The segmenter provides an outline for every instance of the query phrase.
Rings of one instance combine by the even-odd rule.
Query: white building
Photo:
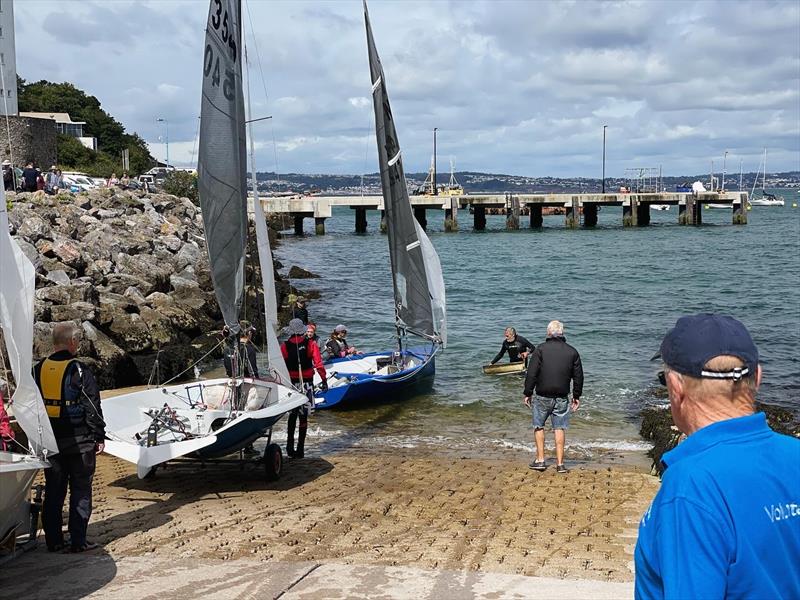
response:
[[[0,114],[16,115],[18,111],[17,82],[13,0],[0,0]]]
[[[23,112],[22,112],[19,116],[40,119],[46,119],[54,121],[55,127],[58,132],[76,138],[86,147],[95,151],[97,150],[97,137],[84,136],[84,127],[87,122],[77,121],[72,121],[68,113]]]

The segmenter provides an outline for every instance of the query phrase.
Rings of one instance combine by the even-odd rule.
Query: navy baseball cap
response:
[[[738,380],[744,377],[755,375],[758,363],[758,351],[749,333],[743,324],[730,316],[711,314],[698,314],[679,318],[674,327],[667,332],[661,344],[659,352],[653,357],[654,360],[660,358],[670,369],[679,373],[699,378],[724,379]],[[744,362],[744,367],[722,372],[705,370],[705,365],[710,359],[723,355],[735,356]]]

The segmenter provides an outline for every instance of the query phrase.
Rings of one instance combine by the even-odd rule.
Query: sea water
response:
[[[527,450],[533,448],[530,411],[523,406],[523,380],[518,376],[485,376],[480,369],[500,350],[504,328],[510,325],[536,345],[544,340],[547,323],[556,318],[564,323],[566,338],[581,354],[585,377],[581,409],[573,415],[567,441],[573,457],[591,458],[610,451],[648,448],[638,435],[640,409],[665,402],[655,376],[662,365],[650,361],[663,336],[681,314],[716,312],[732,315],[744,322],[757,343],[764,372],[760,400],[798,411],[800,399],[800,209],[790,207],[797,193],[786,189],[787,207],[753,207],[746,226],[731,225],[731,210],[703,210],[703,226],[679,226],[677,206],[667,211],[652,210],[650,227],[623,229],[621,207],[602,207],[596,229],[565,229],[563,216],[545,216],[542,230],[529,230],[527,216],[521,217],[521,230],[506,231],[504,216],[488,216],[486,232],[474,232],[468,210],[459,211],[460,233],[443,233],[443,211],[428,212],[428,232],[441,260],[447,292],[448,347],[436,360],[435,385],[430,393],[405,401],[351,411],[317,411],[310,425],[324,443],[376,447],[440,447],[466,451]],[[393,348],[393,297],[386,235],[379,233],[379,213],[368,212],[368,234],[354,234],[354,210],[336,207],[323,236],[285,234],[276,256],[287,268],[295,264],[320,275],[319,279],[291,280],[298,289],[318,289],[323,296],[308,305],[323,341],[338,322],[347,325],[349,342],[364,352]]]

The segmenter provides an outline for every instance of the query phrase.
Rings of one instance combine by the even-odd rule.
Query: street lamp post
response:
[[[729,152],[725,150],[723,160],[722,177],[721,188],[721,192],[725,193],[725,185],[726,165],[726,161],[728,153]]]
[[[603,143],[602,166],[602,193],[605,193],[606,180],[605,175],[606,147],[606,133],[607,125],[603,125]]]
[[[157,122],[163,122],[165,125],[165,132],[166,154],[166,164],[168,170],[170,165],[169,152],[169,139],[168,120],[164,118],[157,118]]]
[[[437,176],[437,160],[436,137],[436,133],[438,129],[436,126],[433,130],[433,149],[434,153],[433,174],[433,178],[432,183],[434,191],[434,195],[438,195]]]

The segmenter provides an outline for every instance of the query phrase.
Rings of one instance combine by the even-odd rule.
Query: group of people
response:
[[[322,357],[325,361],[336,358],[342,358],[353,355],[361,354],[361,352],[353,346],[347,342],[347,327],[342,324],[338,324],[333,330],[323,346],[319,346]],[[307,306],[307,299],[302,296],[298,296],[292,305],[292,319],[296,319],[309,328],[310,336],[319,345],[320,338],[317,334],[317,325],[309,318]]]
[[[657,358],[663,362],[662,382],[666,385],[673,421],[687,439],[661,458],[666,468],[659,491],[641,520],[635,553],[637,598],[741,597],[799,597],[800,573],[795,563],[800,550],[800,440],[773,432],[762,413],[756,411],[755,398],[763,376],[758,351],[745,325],[730,317],[708,314],[681,317],[663,339]],[[82,331],[74,322],[56,323],[52,331],[53,353],[35,366],[34,372],[60,451],[49,459],[52,467],[45,470],[43,522],[48,550],[82,552],[97,546],[87,539],[87,526],[92,509],[91,490],[96,455],[104,450],[105,428],[97,383],[89,368],[76,359]],[[534,348],[512,330],[506,330],[504,348],[516,348],[511,360],[529,360],[522,401],[532,410],[536,454],[530,468],[544,471],[544,427],[548,418],[556,432],[556,470],[563,473],[564,433],[571,413],[579,409],[583,388],[583,371],[579,354],[565,339],[563,323],[553,320],[547,325],[546,340]],[[327,377],[314,326],[292,318],[281,349],[292,383],[309,394],[309,403],[290,415],[287,451],[290,456],[303,457],[308,414],[313,406],[313,379],[315,370],[326,390]],[[62,533],[62,509],[69,488],[69,541]],[[254,347],[246,352],[245,368],[258,377]],[[250,347],[252,330],[244,327],[241,340]],[[4,427],[2,438],[8,443],[10,434]]]
[[[662,457],[664,472],[661,488],[641,520],[635,552],[635,598],[779,598],[800,597],[800,571],[795,563],[800,554],[800,440],[774,432],[767,424],[764,413],[756,412],[756,396],[762,377],[758,351],[745,325],[733,318],[709,313],[681,317],[665,336],[656,357],[665,365],[659,379],[667,388],[673,422],[686,439]],[[578,351],[565,342],[563,323],[552,321],[548,324],[546,341],[535,348],[512,328],[506,329],[503,346],[494,363],[507,351],[512,362],[528,361],[523,401],[532,411],[536,454],[529,468],[544,472],[544,426],[548,417],[555,432],[557,473],[569,472],[563,464],[565,434],[571,413],[579,409],[583,386],[583,369]]]

